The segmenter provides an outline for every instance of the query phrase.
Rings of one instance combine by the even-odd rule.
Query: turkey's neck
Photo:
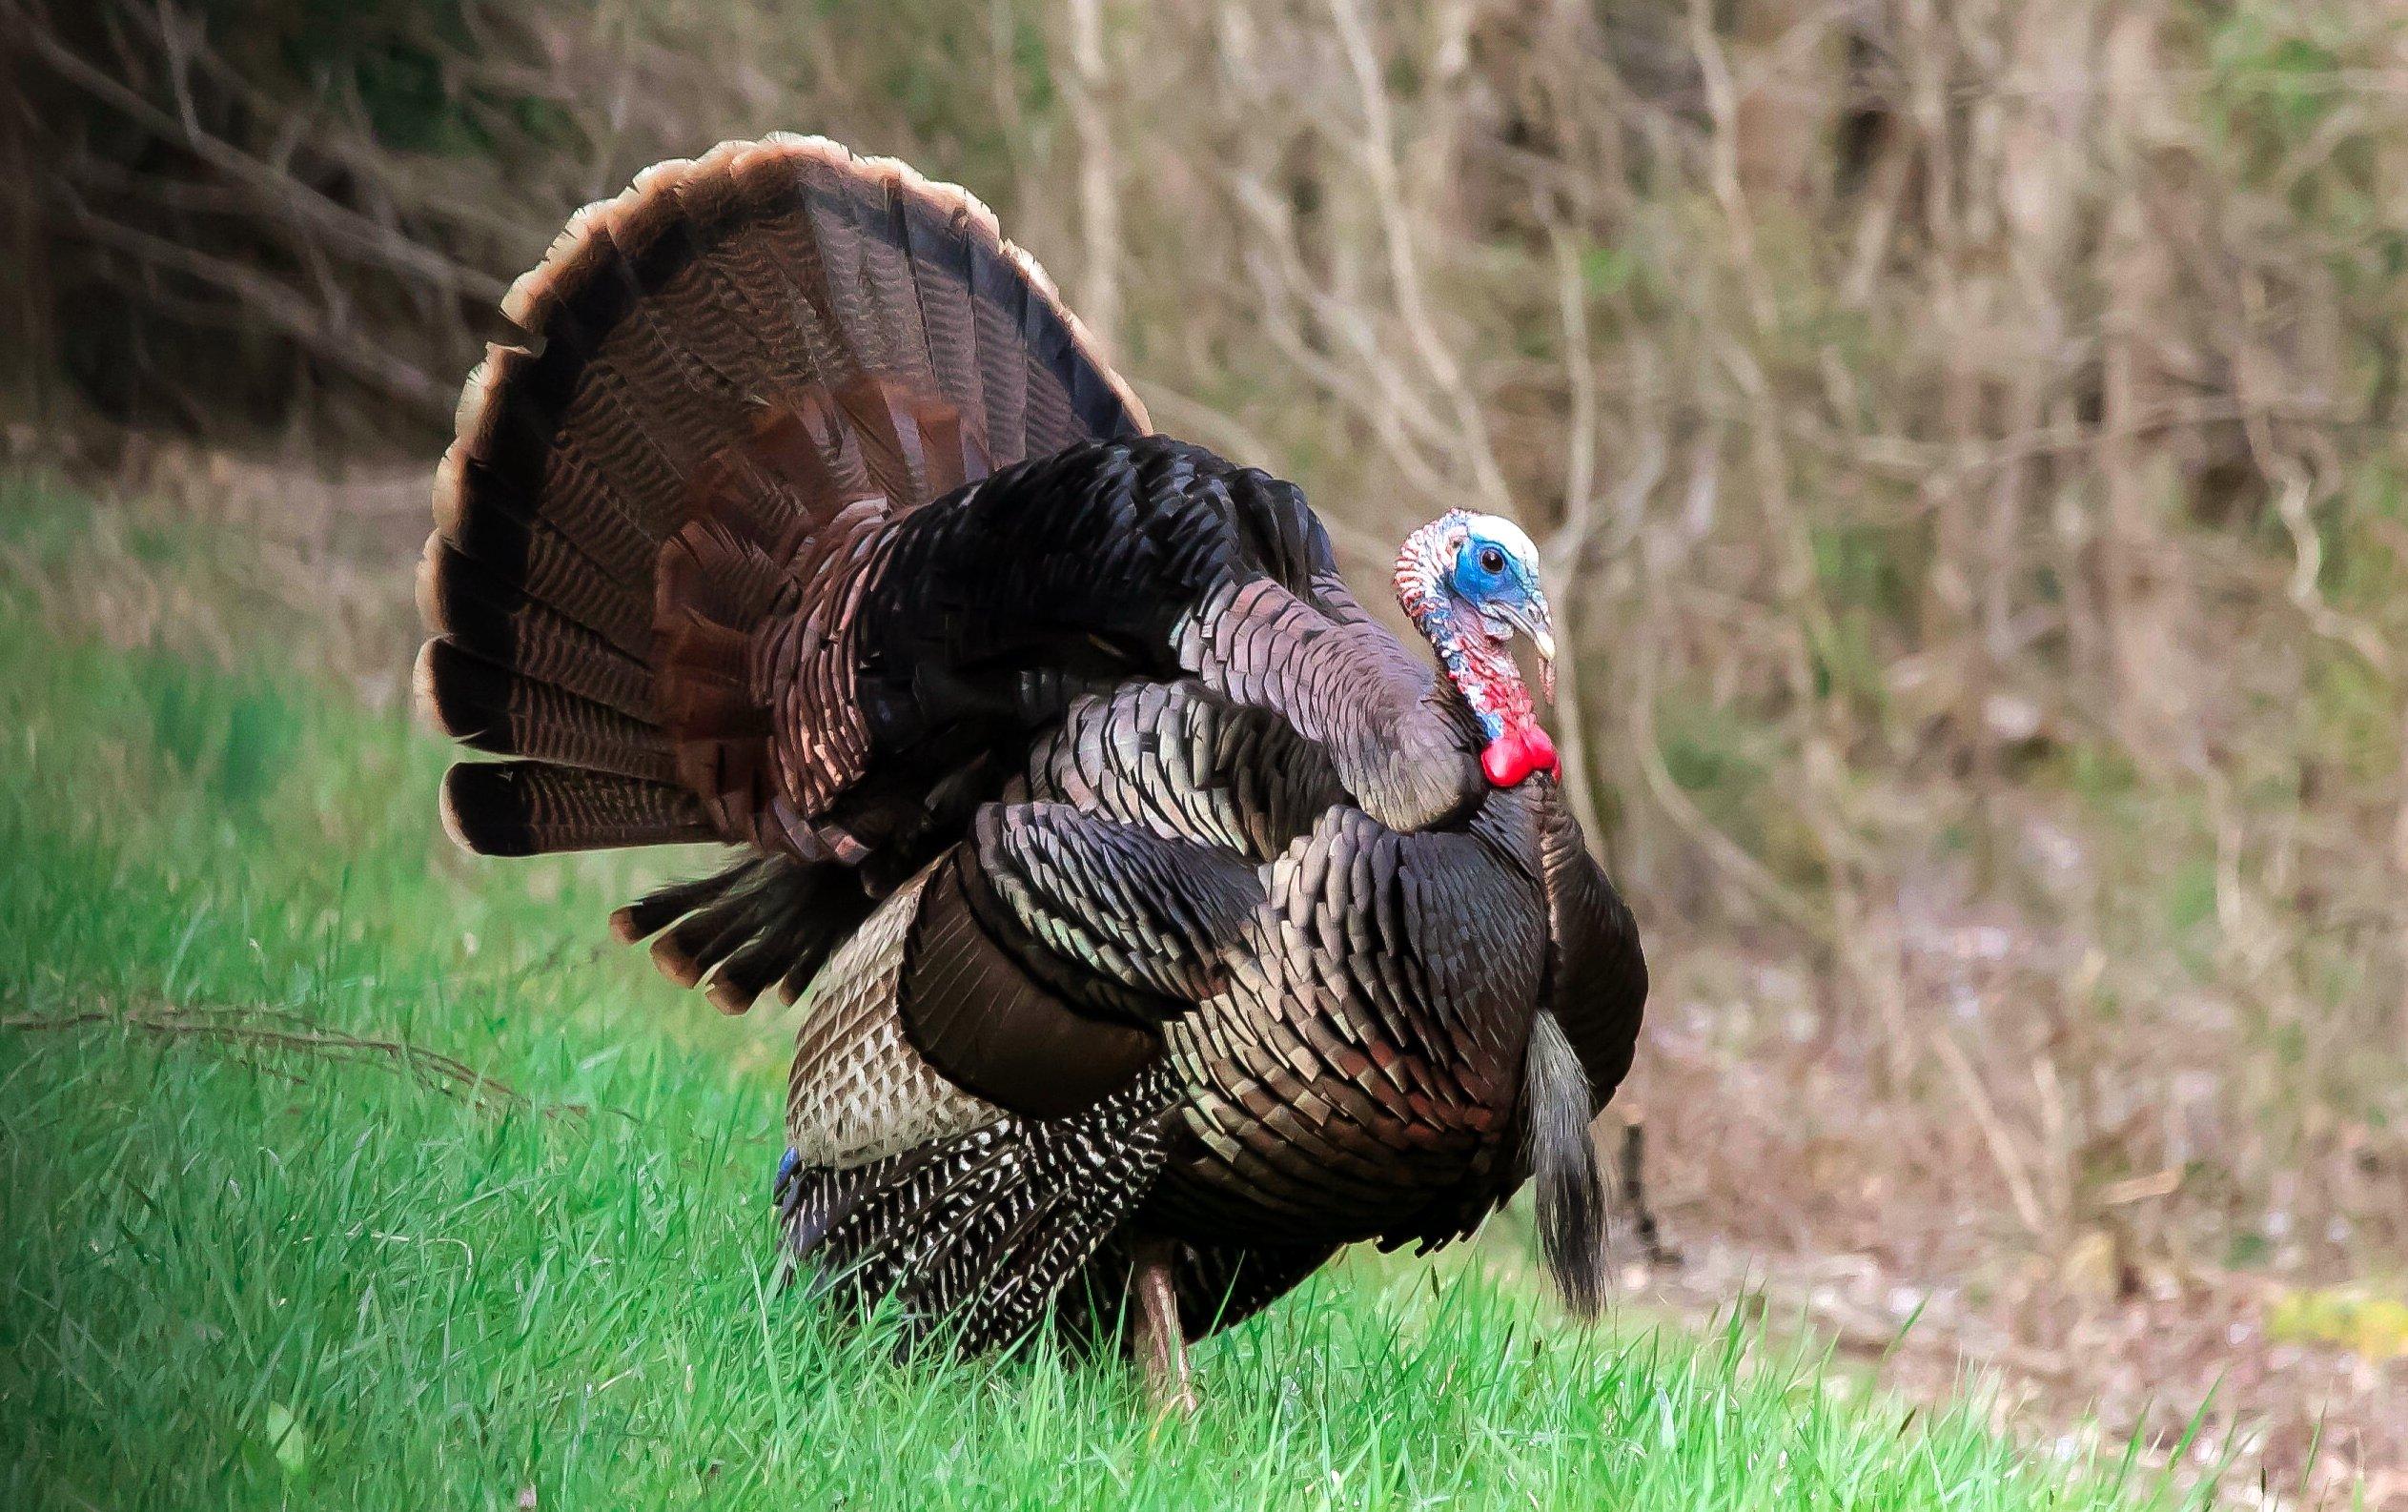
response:
[[[1444,588],[1442,578],[1447,520],[1441,519],[1410,538],[1398,562],[1395,582],[1399,603],[1435,650],[1445,677],[1463,700],[1482,734],[1481,766],[1486,776],[1497,787],[1512,787],[1536,770],[1559,770],[1552,742],[1537,720],[1534,702],[1503,642],[1489,635],[1478,617]]]

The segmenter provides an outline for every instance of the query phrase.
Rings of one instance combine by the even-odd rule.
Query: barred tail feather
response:
[[[716,833],[700,803],[686,789],[528,761],[456,765],[446,775],[442,790],[442,817],[446,829],[462,848],[485,855],[522,856],[572,850],[707,841]]]

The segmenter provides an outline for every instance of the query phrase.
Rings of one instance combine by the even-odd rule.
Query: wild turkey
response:
[[[421,572],[420,698],[441,730],[503,761],[455,765],[442,785],[444,821],[461,846],[489,856],[715,840],[745,853],[714,876],[660,889],[614,915],[614,930],[731,1013],[768,989],[807,1000],[786,1105],[789,1150],[773,1186],[784,1248],[816,1285],[861,1301],[893,1296],[907,1318],[966,1350],[1014,1340],[1049,1318],[1071,1339],[1112,1339],[1125,1308],[1159,1389],[1185,1395],[1184,1341],[1265,1306],[1350,1241],[1435,1246],[1468,1233],[1535,1172],[1544,1254],[1573,1307],[1599,1303],[1602,1203],[1587,1125],[1627,1071],[1646,987],[1634,924],[1562,805],[1555,754],[1505,647],[1517,629],[1554,655],[1531,541],[1502,518],[1451,511],[1405,541],[1394,586],[1439,667],[1377,625],[1342,583],[1324,531],[1295,486],[1159,435],[1033,265],[969,194],[823,141],[778,137],[650,169],[622,197],[582,211],[503,306],[530,343],[495,346],[466,387]]]

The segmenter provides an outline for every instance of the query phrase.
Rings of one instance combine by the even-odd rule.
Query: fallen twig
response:
[[[577,1103],[538,1104],[503,1082],[454,1057],[397,1039],[361,1037],[317,1027],[292,1011],[255,1005],[185,1005],[153,1004],[121,1009],[104,1007],[53,1015],[28,1014],[0,1017],[0,1031],[54,1032],[102,1026],[131,1029],[163,1039],[202,1038],[263,1051],[280,1051],[357,1064],[385,1063],[402,1068],[431,1089],[457,1096],[484,1112],[532,1111],[547,1117],[586,1117],[600,1111],[636,1123],[630,1113]]]

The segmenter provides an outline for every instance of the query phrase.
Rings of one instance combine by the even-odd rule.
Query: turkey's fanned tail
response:
[[[454,779],[454,832],[470,848],[504,853],[761,835],[744,803],[766,796],[739,647],[814,539],[849,505],[873,498],[899,515],[994,468],[1092,439],[1144,431],[1143,409],[1095,353],[1039,269],[1001,237],[991,215],[968,194],[819,139],[776,137],[648,169],[624,195],[582,210],[503,305],[530,340],[494,346],[462,395],[458,433],[436,480],[437,526],[421,570],[421,606],[434,635],[421,656],[417,689],[439,727],[476,748],[590,774],[578,782],[522,776]],[[700,808],[657,791],[695,787]]]
[[[1143,433],[1143,407],[1106,365],[1034,263],[1003,239],[990,212],[967,193],[819,139],[779,136],[647,169],[622,196],[582,209],[503,305],[527,340],[493,346],[461,395],[457,438],[439,467],[418,595],[431,636],[418,660],[415,687],[434,725],[473,748],[515,759],[452,768],[443,789],[446,827],[470,850],[505,855],[708,840],[755,845],[777,859],[767,870],[749,862],[700,893],[664,889],[617,921],[633,937],[678,925],[656,955],[682,980],[710,976],[723,1006],[736,1008],[773,983],[792,990],[867,909],[836,898],[860,887],[845,839],[773,811],[779,788],[751,640],[811,564],[860,542],[867,530],[998,468],[1094,439]],[[841,863],[842,888],[812,872],[819,863]]]

